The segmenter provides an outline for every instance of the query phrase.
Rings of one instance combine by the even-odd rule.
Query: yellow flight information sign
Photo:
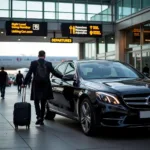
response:
[[[45,22],[29,22],[23,21],[25,22],[21,21],[6,21],[6,35],[16,35],[31,36],[47,36],[47,23]]]
[[[50,41],[52,43],[73,43],[73,39],[71,38],[51,38]]]
[[[100,24],[74,24],[66,23],[62,23],[61,28],[62,36],[66,36],[79,37],[102,37],[102,25]]]

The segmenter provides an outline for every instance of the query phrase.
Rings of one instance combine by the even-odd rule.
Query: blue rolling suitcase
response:
[[[18,126],[27,126],[25,127],[29,129],[31,120],[31,104],[26,102],[25,103],[26,97],[26,88],[23,88],[22,98],[22,102],[18,102],[14,104],[13,120],[13,122],[15,126],[16,129],[18,129]]]

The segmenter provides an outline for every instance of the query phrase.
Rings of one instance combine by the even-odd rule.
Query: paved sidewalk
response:
[[[13,123],[13,112],[14,102],[21,101],[21,97],[22,96],[18,95],[16,87],[8,87],[6,90],[6,100],[0,100],[0,150],[150,150],[150,132],[143,130],[142,131],[138,130],[118,130],[110,129],[112,130],[97,131],[100,133],[94,137],[88,137],[83,134],[80,127],[80,124],[75,121],[59,116],[56,117],[55,121],[45,121],[45,126],[35,126],[35,113],[33,105],[33,102],[31,102],[32,108],[32,121],[30,129],[28,130],[24,127],[19,127],[19,131],[15,131]],[[28,88],[27,93],[27,99],[29,102],[29,94],[30,92]]]

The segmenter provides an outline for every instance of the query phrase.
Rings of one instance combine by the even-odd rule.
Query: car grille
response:
[[[130,107],[139,109],[142,108],[143,109],[150,108],[150,98],[148,98],[150,95],[150,94],[143,94],[141,95],[128,95],[123,97],[124,102]]]

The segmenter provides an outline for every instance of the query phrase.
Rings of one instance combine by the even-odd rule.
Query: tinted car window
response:
[[[84,70],[83,74],[85,75],[83,76],[86,76],[90,73],[92,73],[93,69],[94,68],[88,67],[87,66]]]
[[[135,70],[128,65],[127,64],[123,64],[119,62],[113,62],[109,61],[111,62],[92,62],[80,63],[79,66],[79,71],[81,76],[85,79],[96,79],[117,78],[135,78],[144,77],[141,75]]]
[[[67,66],[67,63],[63,63],[59,65],[55,70],[62,74],[64,74],[64,72]]]
[[[73,64],[71,63],[69,63],[65,72],[65,75],[75,74],[75,68]]]

